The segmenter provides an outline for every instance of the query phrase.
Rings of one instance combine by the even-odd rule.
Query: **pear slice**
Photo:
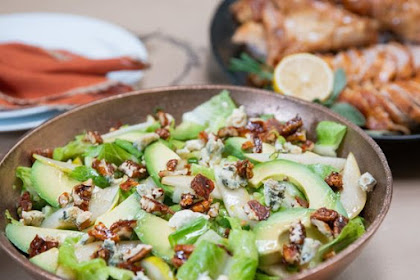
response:
[[[340,198],[341,202],[347,213],[349,218],[351,219],[357,216],[361,212],[364,207],[366,203],[367,196],[365,191],[359,186],[359,179],[361,176],[360,170],[357,162],[353,154],[351,152],[348,156],[343,172],[343,189],[341,192]]]
[[[34,154],[33,157],[37,160],[38,160],[44,164],[54,167],[66,173],[70,173],[72,170],[78,166],[70,162],[65,162],[59,161],[49,158],[36,154]]]

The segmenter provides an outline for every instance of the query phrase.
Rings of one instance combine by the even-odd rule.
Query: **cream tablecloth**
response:
[[[209,46],[209,23],[219,1],[211,0],[152,0],[122,0],[116,1],[86,0],[59,1],[1,0],[0,13],[27,12],[43,11],[72,13],[96,17],[116,23],[139,35],[146,43],[153,67],[146,75],[139,87],[144,88],[173,84],[227,83],[214,61]],[[368,280],[420,279],[419,269],[420,261],[420,220],[418,216],[420,212],[420,165],[417,159],[404,159],[405,164],[393,164],[399,168],[393,170],[395,178],[393,202],[389,214],[379,230],[358,259],[341,275],[336,279],[345,280]],[[1,279],[32,279],[19,268],[0,251],[0,267]],[[21,135],[21,133],[0,133],[0,156],[6,152]]]

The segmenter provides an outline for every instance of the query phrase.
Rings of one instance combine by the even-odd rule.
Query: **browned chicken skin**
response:
[[[268,65],[275,65],[283,56],[293,53],[306,52],[332,51],[353,46],[363,46],[377,41],[377,25],[375,21],[355,15],[332,4],[311,0],[241,0],[234,3],[231,8],[236,19],[244,24],[238,28],[233,38],[234,42],[249,45],[260,54],[265,54]],[[264,39],[266,44],[261,43]]]
[[[383,28],[392,31],[404,39],[417,42],[420,42],[420,0],[331,0],[340,3],[348,10],[364,16],[369,16],[377,19]]]

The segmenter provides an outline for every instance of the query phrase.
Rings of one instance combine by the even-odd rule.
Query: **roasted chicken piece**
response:
[[[384,83],[397,79],[407,79],[414,76],[420,69],[420,46],[412,45],[405,45],[395,42],[385,44],[378,44],[368,48],[360,49],[350,49],[334,55],[319,55],[334,69],[342,68],[346,73],[347,78],[350,83],[357,83],[366,81],[370,81]]]
[[[377,19],[383,29],[390,30],[402,38],[412,41],[420,42],[420,25],[418,24],[420,21],[420,0],[331,0],[329,1],[339,2],[348,10],[364,16],[369,16]]]
[[[332,4],[313,0],[240,0],[232,5],[231,9],[236,19],[244,24],[238,28],[233,38],[234,43],[245,44],[266,57],[267,64],[274,65],[285,55],[300,52],[318,52],[336,50],[353,46],[363,46],[375,42],[377,38],[377,25],[375,21],[355,15]],[[265,49],[262,40],[266,41]]]

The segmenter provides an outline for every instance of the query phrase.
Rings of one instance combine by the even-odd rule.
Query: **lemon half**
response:
[[[325,61],[314,55],[307,53],[300,53],[284,57],[275,68],[274,72],[273,87],[276,92],[295,97],[308,101],[312,101],[316,99],[323,101],[329,97],[333,89],[334,77],[333,71]]]

